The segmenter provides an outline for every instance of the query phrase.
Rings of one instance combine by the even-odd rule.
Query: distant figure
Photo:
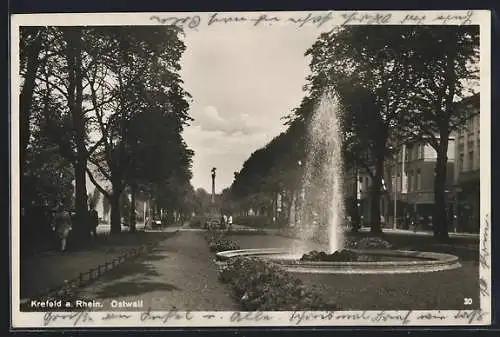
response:
[[[229,217],[227,219],[228,230],[232,230],[233,219],[232,215],[229,215]]]
[[[55,231],[57,236],[60,241],[60,251],[64,253],[67,249],[67,240],[71,230],[72,230],[71,220],[71,216],[69,212],[63,209],[62,205],[59,206],[54,217],[54,223]]]
[[[97,232],[96,230],[98,226],[99,222],[98,211],[93,208],[91,208],[89,214],[89,218],[91,229],[91,234],[95,237],[97,236]]]
[[[405,229],[410,229],[410,228],[412,225],[412,221],[410,212],[407,212],[405,218]]]
[[[220,223],[221,229],[225,229],[226,225],[225,227],[226,223],[226,216],[224,215],[222,215],[220,221]]]

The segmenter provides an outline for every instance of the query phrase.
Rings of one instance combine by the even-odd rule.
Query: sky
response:
[[[193,160],[193,178],[191,182],[195,189],[201,187],[210,192],[211,188],[210,168],[216,167],[216,194],[232,184],[235,172],[241,169],[245,160],[256,150],[263,146],[285,129],[282,118],[298,106],[304,95],[303,87],[306,83],[306,77],[309,73],[309,59],[304,56],[305,52],[314,42],[321,32],[317,27],[298,27],[288,25],[252,27],[235,24],[227,24],[187,31],[183,40],[186,45],[186,50],[181,61],[184,88],[193,96],[189,114],[195,119],[185,130],[183,135],[188,145],[195,153]]]

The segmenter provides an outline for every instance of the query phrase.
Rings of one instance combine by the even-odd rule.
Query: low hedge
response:
[[[233,223],[240,225],[256,228],[280,228],[286,226],[286,221],[283,219],[277,219],[273,224],[272,218],[268,216],[237,216],[233,218]]]
[[[244,311],[280,311],[313,310],[317,311],[338,309],[334,304],[325,302],[319,293],[304,286],[301,280],[293,276],[282,268],[274,263],[256,258],[247,258],[244,257],[231,259],[220,267],[219,273],[219,277],[222,282],[230,285],[233,291],[233,296]]]

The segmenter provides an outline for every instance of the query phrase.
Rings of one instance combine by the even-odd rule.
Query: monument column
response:
[[[211,171],[212,183],[212,191],[211,198],[213,205],[215,202],[215,183],[216,169],[214,166]]]

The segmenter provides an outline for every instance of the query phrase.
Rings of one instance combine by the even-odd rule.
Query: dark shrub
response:
[[[335,305],[324,302],[321,296],[316,292],[306,288],[300,279],[294,277],[279,266],[273,263],[263,260],[255,258],[236,258],[228,261],[228,263],[220,269],[220,280],[231,285],[235,299],[240,303],[242,310],[257,311],[281,311],[304,310],[336,310]]]

